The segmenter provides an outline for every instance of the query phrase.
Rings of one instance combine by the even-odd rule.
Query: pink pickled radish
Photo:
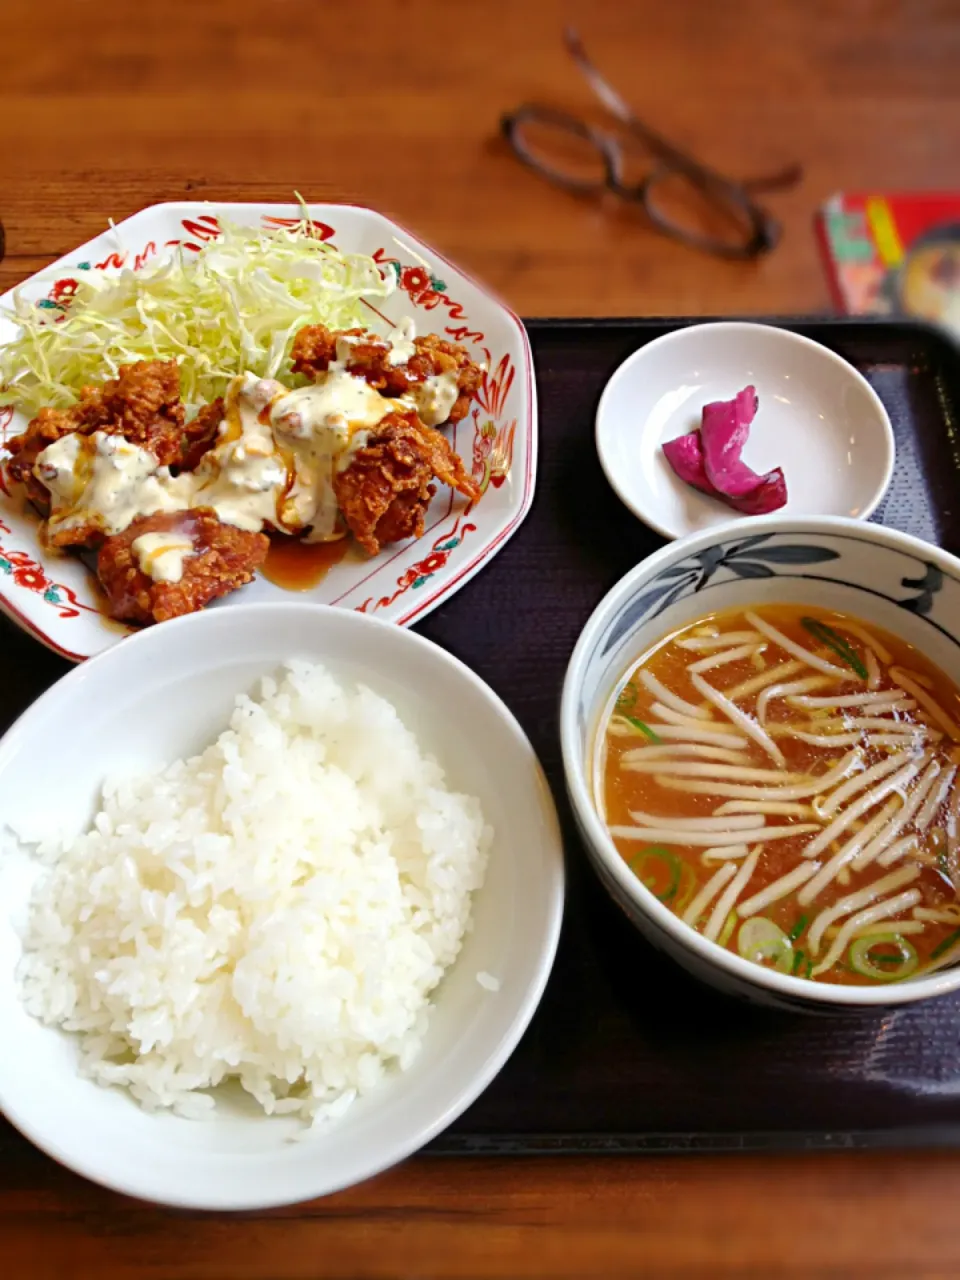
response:
[[[696,431],[667,442],[663,446],[664,455],[679,478],[704,492],[716,497],[745,514],[756,515],[768,513],[784,506],[787,500],[787,489],[782,469],[778,468],[764,475],[758,475],[740,458],[759,404],[754,386],[748,386],[731,401],[712,402],[703,407],[701,427]]]

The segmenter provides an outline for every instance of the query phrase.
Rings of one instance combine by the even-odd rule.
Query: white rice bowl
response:
[[[314,1198],[355,1183],[403,1159],[442,1133],[479,1097],[511,1055],[537,1008],[553,962],[562,917],[564,853],[553,800],[530,743],[509,710],[489,687],[456,658],[417,634],[360,613],[292,601],[215,608],[145,630],[63,676],[0,739],[0,835],[8,827],[0,858],[0,1110],[31,1142],[76,1172],[128,1195],[180,1207],[222,1210],[256,1209]],[[271,1114],[232,1077],[214,1090],[183,1090],[164,1105],[143,1106],[126,1086],[105,1087],[89,1077],[91,1066],[108,1060],[88,1036],[36,1018],[23,1003],[24,974],[49,947],[31,946],[34,897],[53,892],[54,854],[90,831],[98,811],[127,804],[118,791],[105,803],[104,780],[159,775],[175,760],[200,756],[225,731],[240,692],[255,694],[264,675],[276,675],[292,660],[323,664],[353,696],[362,685],[392,705],[422,750],[442,765],[447,793],[477,797],[492,837],[481,887],[471,894],[470,922],[457,957],[427,997],[426,1034],[416,1021],[407,1042],[423,1041],[408,1069],[382,1054],[382,1080],[351,1102],[343,1083],[325,1095],[290,1087],[263,1067],[274,1097],[293,1101],[297,1110]],[[302,1047],[279,1037],[314,1033],[324,1014],[315,998],[323,976],[339,968],[324,957],[321,974],[281,971],[286,954],[319,953],[319,939],[306,935],[300,913],[295,927],[263,932],[262,957],[277,965],[276,977],[256,988],[256,1018],[266,1018],[263,1043],[298,1062]],[[440,847],[423,863],[438,873],[430,888],[438,920],[455,885],[442,883]],[[356,764],[381,760],[395,741],[380,731],[374,742],[354,747]],[[448,935],[417,917],[417,937],[429,939],[439,969]],[[246,782],[240,783],[247,824],[262,821]],[[406,767],[392,751],[389,776],[378,770],[373,786],[385,786]],[[549,1048],[535,1037],[526,1054],[528,1072]],[[336,1122],[309,1123],[309,1113],[326,1116],[346,1107]],[[121,1016],[115,1036],[128,1034],[126,1006],[118,994]],[[155,781],[146,793],[150,804],[163,805]],[[163,1098],[155,1075],[140,1081]],[[154,1046],[151,1062],[174,1057]],[[186,945],[176,961],[188,972]],[[443,841],[452,837],[445,807]],[[360,1016],[353,1000],[344,1017]],[[168,993],[151,1010],[168,1008]],[[206,918],[197,945],[206,946]]]
[[[201,755],[131,777],[115,776],[104,784],[101,808],[88,832],[65,843],[44,841],[35,852],[51,865],[35,887],[18,975],[25,1006],[36,1018],[81,1035],[80,1069],[100,1084],[126,1086],[141,1105],[201,1118],[216,1106],[209,1089],[235,1078],[268,1114],[293,1114],[310,1121],[338,1117],[392,1067],[408,1068],[418,1054],[428,1024],[431,994],[459,953],[492,837],[478,799],[449,790],[440,764],[425,754],[390,703],[367,688],[346,686],[321,667],[300,661],[261,681],[256,697],[239,696],[228,728]]]

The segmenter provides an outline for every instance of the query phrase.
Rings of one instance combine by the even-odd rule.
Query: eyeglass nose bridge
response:
[[[572,191],[595,192],[605,189],[623,191],[622,176],[623,170],[620,150],[616,142],[604,133],[576,117],[555,109],[535,104],[526,104],[501,117],[501,131],[514,152],[525,165],[557,185]],[[544,124],[590,143],[603,161],[604,178],[582,178],[547,163],[528,145],[524,137],[523,126],[529,123]]]

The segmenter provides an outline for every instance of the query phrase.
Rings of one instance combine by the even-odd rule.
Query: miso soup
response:
[[[960,691],[947,676],[905,641],[854,618],[814,607],[776,604],[710,614],[660,642],[628,671],[609,710],[598,744],[597,800],[615,844],[634,872],[660,901],[708,939],[754,962],[803,978],[845,984],[894,982],[960,959],[960,839],[957,768],[960,758]]]

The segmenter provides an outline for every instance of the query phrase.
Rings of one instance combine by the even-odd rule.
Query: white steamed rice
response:
[[[215,1106],[208,1089],[234,1077],[270,1113],[292,1113],[311,1120],[339,1115],[393,1065],[407,1069],[421,1046],[434,989],[458,953],[470,920],[471,894],[482,882],[490,839],[478,799],[448,790],[441,765],[425,755],[390,703],[365,688],[347,689],[322,668],[301,662],[262,682],[258,698],[238,697],[229,728],[198,757],[178,761],[146,776],[110,779],[92,829],[71,842],[37,848],[49,867],[36,887],[19,972],[23,1000],[34,1017],[81,1035],[81,1068],[99,1083],[126,1086],[143,1105],[203,1116]]]

